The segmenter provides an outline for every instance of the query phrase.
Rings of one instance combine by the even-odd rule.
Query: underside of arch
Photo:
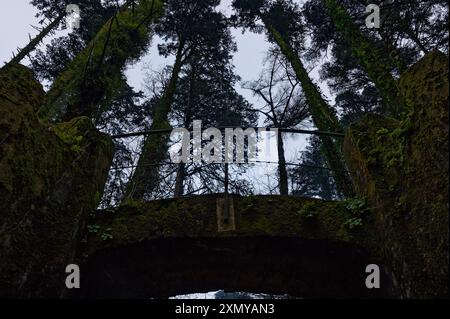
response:
[[[233,292],[240,291],[281,295],[304,298],[372,298],[387,297],[386,289],[367,289],[365,282],[367,275],[364,268],[374,262],[364,249],[348,243],[323,240],[308,240],[295,238],[262,236],[258,237],[186,238],[159,239],[102,250],[91,256],[88,261],[82,268],[81,288],[74,297],[83,298],[166,298],[178,295],[223,290]],[[381,282],[386,283],[390,280],[382,275]]]

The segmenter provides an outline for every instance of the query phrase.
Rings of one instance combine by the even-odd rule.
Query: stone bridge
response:
[[[92,213],[99,204],[112,159],[113,149],[110,137],[98,132],[89,118],[76,118],[66,123],[42,123],[35,113],[43,103],[45,95],[41,85],[26,67],[10,64],[0,69],[0,298],[160,297],[219,289],[289,295],[303,297],[355,297],[448,298],[449,233],[448,224],[449,191],[448,56],[433,51],[403,74],[397,82],[407,110],[402,118],[396,119],[370,114],[347,129],[343,149],[357,194],[368,204],[364,207],[353,202],[328,202],[312,199],[270,196],[250,197],[230,197],[226,202],[223,195],[166,200],[147,203],[130,202],[116,209]],[[82,289],[70,297],[64,284],[66,265],[78,262],[82,268]],[[377,263],[382,271],[382,290],[368,290],[365,286],[365,267]]]
[[[126,206],[99,212],[90,223],[87,241],[82,250],[85,262],[82,267],[82,289],[77,293],[77,297],[103,298],[134,298],[167,297],[182,294],[215,291],[219,289],[304,297],[332,297],[337,298],[352,297],[365,298],[387,296],[389,292],[386,279],[381,291],[367,289],[365,283],[366,276],[365,269],[368,264],[380,264],[376,257],[369,252],[369,248],[375,244],[368,225],[369,215],[360,210],[349,209],[347,202],[330,202],[312,199],[276,196],[229,197],[228,202],[229,217],[224,215],[227,210],[223,194],[141,203],[133,202]],[[357,227],[351,223],[355,218],[362,222]]]

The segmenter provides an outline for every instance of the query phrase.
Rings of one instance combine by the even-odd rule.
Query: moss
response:
[[[120,74],[126,63],[139,58],[149,43],[149,35],[152,29],[151,24],[163,13],[163,0],[142,0],[134,11],[130,8],[123,8],[104,25],[94,38],[80,54],[76,56],[66,69],[56,80],[47,94],[45,104],[39,109],[39,116],[45,120],[61,119],[66,120],[80,116],[97,117],[97,108],[102,100],[111,98],[115,91],[114,87],[117,81],[117,74]],[[149,12],[153,12],[153,16],[149,17]]]
[[[84,227],[87,216],[98,205],[98,198],[95,194],[102,192],[112,158],[112,143],[108,137],[96,131],[89,119],[79,118],[67,123],[55,125],[47,125],[40,123],[35,113],[38,104],[42,104],[43,90],[39,83],[32,77],[32,73],[24,67],[11,64],[0,70],[0,111],[0,159],[0,248],[0,296],[29,297],[51,296],[56,297],[60,292],[62,280],[58,271],[70,262]]]
[[[219,196],[202,196],[190,198],[157,201],[148,203],[133,202],[118,208],[114,214],[102,210],[91,219],[90,224],[99,226],[97,232],[89,234],[87,244],[84,249],[84,254],[88,256],[99,250],[158,238],[173,237],[210,237],[233,236],[271,236],[294,237],[309,239],[329,239],[335,241],[351,242],[363,247],[373,245],[372,241],[374,237],[371,231],[371,224],[368,219],[359,229],[352,230],[346,227],[346,223],[355,213],[348,209],[342,203],[300,198],[273,196],[257,196],[243,197],[233,196],[236,230],[231,232],[218,233],[218,227],[216,209],[216,201]],[[106,241],[101,237],[104,233],[112,235]],[[314,218],[309,217],[310,213],[314,211]]]
[[[322,131],[336,132],[341,132],[342,128],[333,109],[324,99],[320,91],[311,79],[298,55],[289,43],[275,27],[273,27],[263,14],[261,17],[270,35],[280,48],[281,51],[290,63],[295,73],[297,78],[300,82],[308,103],[310,113],[314,123],[317,128]],[[343,162],[342,145],[339,139],[335,140],[326,136],[321,137],[323,146],[321,149],[332,171],[339,190],[344,197],[354,197],[354,192],[351,182]]]
[[[392,60],[386,59],[384,52],[379,49],[358,27],[355,23],[353,19],[344,7],[337,0],[325,0],[324,3],[331,18],[335,26],[349,45],[354,55],[359,61],[360,65],[364,68],[370,78],[374,83],[383,99],[385,107],[390,116],[397,118],[404,112],[404,102],[393,77],[391,73],[394,68]]]
[[[71,151],[78,154],[82,152],[84,143],[85,136],[79,133],[87,133],[95,129],[90,119],[86,117],[79,117],[81,118],[76,118],[69,122],[64,123],[52,126],[55,133],[64,143],[68,145]]]
[[[367,116],[361,122],[351,126],[348,130],[344,145],[345,152],[358,193],[368,199],[370,205],[375,208],[375,222],[384,257],[392,266],[403,297],[441,297],[448,296],[448,191],[449,187],[448,172],[449,159],[448,152],[448,58],[440,52],[433,52],[425,57],[403,75],[399,81],[399,87],[408,104],[408,112],[400,120],[374,115]]]
[[[8,64],[2,68],[2,72],[0,74],[0,98],[16,105],[16,108],[21,105],[29,105],[33,110],[37,110],[42,104],[44,93],[42,86],[39,82],[34,79],[33,74],[31,70],[19,64]]]

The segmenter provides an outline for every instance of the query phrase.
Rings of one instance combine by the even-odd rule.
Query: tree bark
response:
[[[332,109],[324,99],[319,90],[313,82],[300,59],[288,42],[283,37],[263,16],[261,16],[266,28],[280,48],[281,51],[290,63],[301,85],[305,95],[314,124],[321,131],[342,132],[343,130],[337,118]],[[324,147],[323,152],[329,166],[333,171],[333,175],[337,185],[338,191],[343,196],[349,198],[354,196],[353,185],[344,163],[342,152],[342,143],[339,139],[335,141],[329,137],[320,136]]]
[[[175,198],[182,197],[184,194],[184,181],[186,174],[186,164],[184,163],[180,163],[179,165],[178,163],[178,168],[177,172],[175,185],[174,196]]]
[[[23,48],[19,51],[19,53],[8,63],[19,63],[27,56],[33,51],[34,51],[41,41],[56,28],[57,28],[65,16],[64,14],[60,14],[58,17],[47,26]]]
[[[142,0],[134,11],[127,6],[128,2],[111,18],[106,22],[93,39],[74,59],[53,83],[45,98],[45,103],[38,112],[38,116],[45,121],[67,121],[74,117],[85,116],[95,119],[102,111],[98,109],[99,104],[107,95],[114,78],[121,72],[126,63],[139,57],[145,49],[148,42],[152,24],[163,12],[163,0]]]
[[[400,116],[404,108],[403,101],[399,92],[396,82],[391,73],[392,67],[389,63],[384,63],[383,53],[365,36],[354,22],[352,18],[348,13],[346,9],[335,0],[324,0],[324,3],[335,26],[340,32],[350,46],[353,53],[358,59],[361,65],[367,73],[369,77],[374,83],[382,98],[385,110],[390,116],[397,118]]]
[[[165,134],[151,134],[145,139],[143,148],[135,171],[127,188],[125,199],[129,199],[140,200],[144,199],[145,194],[150,193],[156,188],[159,183],[159,165],[167,158],[168,148],[169,136]],[[157,105],[153,113],[153,121],[150,130],[167,129],[171,129],[168,118],[176,91],[178,78],[183,64],[182,55],[185,44],[183,38],[179,43],[177,51],[176,58],[169,83],[161,99]]]
[[[279,185],[280,195],[289,195],[288,180],[288,176],[287,172],[285,155],[284,150],[284,144],[283,139],[282,132],[278,131],[277,141],[278,161],[279,180]]]

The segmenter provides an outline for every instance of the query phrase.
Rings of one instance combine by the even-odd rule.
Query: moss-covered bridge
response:
[[[262,292],[309,297],[394,297],[413,298],[448,297],[448,205],[449,201],[448,96],[448,57],[433,51],[403,74],[397,84],[409,110],[400,120],[370,114],[347,130],[343,149],[358,196],[365,199],[366,206],[359,201],[329,202],[312,199],[270,196],[229,198],[227,211],[223,195],[168,200],[145,203],[132,202],[116,209],[96,212],[112,159],[113,149],[110,137],[98,132],[88,118],[76,118],[66,123],[52,124],[40,121],[36,113],[44,103],[44,90],[28,69],[20,65],[10,64],[0,69],[0,297],[38,298],[59,297],[159,297],[218,289]],[[81,264],[82,288],[74,293],[64,287],[66,266],[72,263]],[[365,267],[374,262],[382,269],[382,290],[368,290],[365,286]]]
[[[92,219],[87,240],[82,250],[86,262],[82,288],[76,295],[87,297],[166,297],[180,294],[218,290],[262,292],[307,297],[363,297],[380,296],[389,292],[366,289],[365,284],[365,269],[368,264],[378,263],[376,257],[369,254],[367,247],[374,247],[374,240],[369,227],[364,226],[370,215],[346,202],[327,202],[319,200],[276,196],[260,196],[248,197],[232,196],[228,199],[229,218],[224,217],[225,201],[223,194],[188,198],[156,201],[149,203],[134,203],[114,209],[101,211]]]

